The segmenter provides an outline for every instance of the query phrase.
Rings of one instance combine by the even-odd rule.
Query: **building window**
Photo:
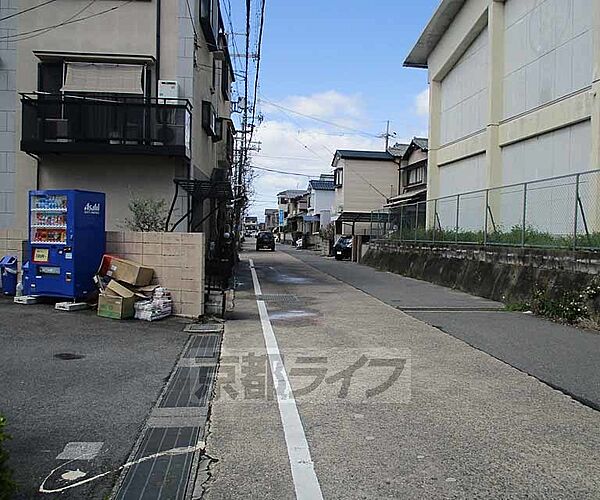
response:
[[[335,183],[335,187],[341,187],[343,184],[343,169],[340,168],[335,170],[334,177]]]
[[[407,185],[411,185],[420,184],[425,182],[425,178],[426,168],[425,166],[421,166],[407,171],[407,175],[408,173]]]
[[[217,137],[217,115],[213,106],[210,101],[202,101],[202,127],[210,137]]]
[[[201,27],[208,45],[208,49],[212,52],[218,49],[217,42],[217,38],[219,30],[219,4],[218,0],[200,0],[200,21]]]

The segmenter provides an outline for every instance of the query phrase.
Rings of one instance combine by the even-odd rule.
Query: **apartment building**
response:
[[[387,200],[398,193],[399,181],[399,159],[388,151],[337,150],[333,158],[335,197],[332,219],[336,224],[336,234],[364,234],[370,226],[373,211],[381,209]]]
[[[58,0],[1,22],[5,38],[0,42],[0,86],[0,198],[0,228],[26,226],[27,191],[31,189],[77,188],[105,192],[107,197],[107,229],[119,229],[128,215],[128,203],[137,196],[163,200],[172,208],[169,230],[179,221],[176,230],[206,231],[213,240],[217,235],[216,224],[223,219],[231,190],[228,186],[229,168],[233,159],[233,128],[230,118],[230,89],[233,73],[218,0],[201,0],[196,2],[153,0],[146,1],[90,2],[83,0]],[[9,16],[38,3],[28,0],[1,3],[0,17]]]
[[[485,188],[586,171],[600,167],[600,2],[589,0],[443,0],[404,63],[408,67],[428,69],[430,93],[428,196],[432,198]],[[539,218],[557,218],[573,212],[573,207],[564,205],[559,194],[576,189],[574,181],[556,192],[552,200],[539,194]],[[520,213],[509,214],[520,206],[515,199],[499,198],[488,201],[495,220],[521,221]],[[565,232],[572,230],[572,220],[565,217]]]

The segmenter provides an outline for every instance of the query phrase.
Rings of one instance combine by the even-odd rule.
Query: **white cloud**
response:
[[[417,115],[421,117],[428,117],[429,113],[429,89],[427,88],[415,97],[415,110]]]
[[[280,104],[297,112],[319,118],[326,119],[359,118],[363,113],[362,103],[360,95],[346,95],[334,90],[330,90],[322,93],[317,93],[307,96],[290,96],[283,100]]]
[[[331,173],[331,163],[336,149],[366,149],[383,150],[383,139],[356,134],[345,129],[325,124],[289,113],[283,113],[277,108],[264,103],[262,109],[268,117],[256,131],[255,140],[261,142],[261,151],[253,154],[252,164],[256,166],[317,177],[323,173]],[[355,95],[345,95],[335,91],[330,91],[307,96],[291,96],[277,103],[298,112],[327,120],[345,126],[355,126],[363,117],[361,98]],[[276,193],[288,189],[305,189],[310,178],[257,170],[258,176],[254,184],[254,196],[255,202],[250,209],[251,214],[264,219],[264,208],[276,208]]]

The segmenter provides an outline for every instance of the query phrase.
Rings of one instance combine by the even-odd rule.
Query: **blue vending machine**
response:
[[[84,299],[96,291],[93,278],[98,269],[105,250],[105,194],[101,193],[76,190],[44,190],[30,191],[29,202],[29,265],[24,267],[23,278],[24,293],[33,295],[77,299]]]

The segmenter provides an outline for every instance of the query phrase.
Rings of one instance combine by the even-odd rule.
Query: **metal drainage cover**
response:
[[[184,358],[213,358],[216,356],[220,340],[220,335],[214,334],[198,336],[193,338],[191,343],[184,356]]]
[[[257,300],[260,300],[268,302],[289,303],[298,303],[299,299],[297,296],[289,294],[263,294],[256,296]]]
[[[185,498],[194,457],[193,450],[201,436],[201,429],[197,427],[174,427],[170,428],[155,428],[147,430],[139,449],[132,461],[134,465],[128,470],[115,498],[118,500],[150,498],[158,500],[177,500]],[[187,447],[190,451],[186,452]]]
[[[201,366],[199,367],[179,367],[170,383],[166,393],[159,405],[160,408],[202,407],[207,405],[211,392],[216,370],[214,366]]]
[[[224,328],[223,324],[215,323],[192,323],[186,325],[183,331],[191,333],[221,333]]]

